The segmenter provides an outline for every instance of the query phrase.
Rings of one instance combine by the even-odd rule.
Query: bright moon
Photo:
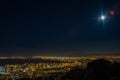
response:
[[[106,17],[103,15],[99,18],[102,20],[105,20]]]

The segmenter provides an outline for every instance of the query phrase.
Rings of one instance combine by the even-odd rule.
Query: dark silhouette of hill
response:
[[[95,60],[87,64],[87,67],[85,69],[79,68],[74,69],[71,71],[67,73],[66,72],[66,76],[65,74],[61,79],[62,80],[120,80],[120,63],[118,62],[113,62],[113,63],[107,60],[103,59],[97,59],[99,60]]]

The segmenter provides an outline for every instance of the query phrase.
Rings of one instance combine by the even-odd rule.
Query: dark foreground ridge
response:
[[[60,79],[63,80],[120,80],[120,63],[118,62],[113,62],[113,63],[104,59],[97,59],[99,60],[95,60],[87,64],[87,68],[84,69],[80,68],[73,69],[73,70],[69,72]]]
[[[84,68],[78,68],[80,67],[75,68],[69,72],[68,72],[63,76],[61,78],[57,78],[57,76],[51,76],[47,78],[43,78],[39,77],[33,80],[120,80],[120,63],[118,62],[111,62],[107,60],[103,59],[98,59],[96,60],[95,60],[91,62],[88,63],[86,68],[82,69]],[[21,80],[32,80],[30,79],[18,79]]]

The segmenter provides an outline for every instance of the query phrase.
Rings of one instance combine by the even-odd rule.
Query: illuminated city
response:
[[[43,56],[34,56],[30,57],[27,57],[29,58],[23,57],[0,57],[0,61],[5,61],[5,60],[9,62],[6,64],[1,65],[0,68],[0,79],[21,79],[23,78],[34,79],[38,77],[42,77],[47,78],[48,76],[52,76],[57,75],[60,77],[61,76],[67,72],[69,72],[72,68],[76,67],[80,67],[85,68],[87,63],[100,58],[104,58],[111,61],[111,62],[116,61],[120,62],[120,56],[89,56],[73,57],[59,57]],[[13,61],[11,64],[9,64],[10,60]],[[15,59],[17,61],[15,62],[19,62],[18,63],[14,63]],[[23,63],[20,63],[21,62]]]
[[[1,0],[0,5],[0,80],[120,80],[120,0]]]

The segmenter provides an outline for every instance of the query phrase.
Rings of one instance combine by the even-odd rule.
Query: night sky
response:
[[[99,54],[119,54],[120,52],[120,0],[7,0],[2,0],[0,3],[0,56],[6,55],[48,55],[55,56],[59,55],[64,56],[64,55],[69,56],[74,56],[88,54],[86,55]],[[98,19],[102,14],[102,11],[106,18],[104,22]]]

